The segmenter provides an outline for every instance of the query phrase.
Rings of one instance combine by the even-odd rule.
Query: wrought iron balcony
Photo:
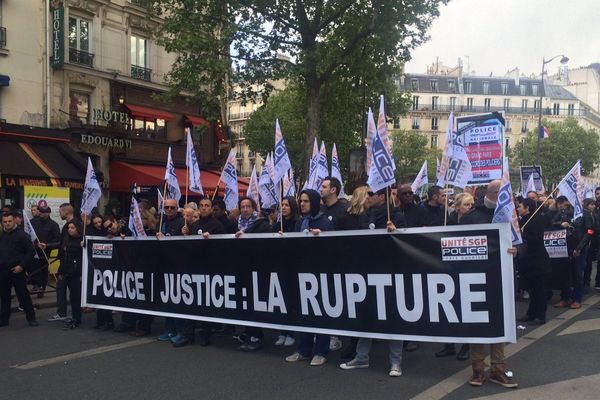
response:
[[[94,54],[79,50],[73,48],[69,48],[69,62],[72,63],[87,66],[93,69]]]
[[[6,27],[0,27],[0,48],[4,49],[6,47],[7,41],[6,43],[7,36]]]
[[[151,81],[151,74],[152,70],[150,69],[135,65],[131,65],[131,76],[132,78],[146,81]]]

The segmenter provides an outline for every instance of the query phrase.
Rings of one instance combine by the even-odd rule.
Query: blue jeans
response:
[[[587,266],[587,262],[588,246],[585,246],[581,251],[580,255],[576,259],[576,270],[574,286],[574,291],[573,300],[581,304],[583,294],[584,274]]]
[[[365,363],[369,363],[369,354],[371,347],[372,343],[372,339],[368,338],[359,338],[356,348],[356,358],[358,362]],[[396,364],[400,365],[402,360],[403,341],[389,340],[389,360],[391,365]]]
[[[307,357],[313,355],[319,355],[324,357],[328,354],[329,350],[330,340],[330,336],[326,335],[306,333],[302,333],[299,346],[298,351],[302,356]],[[317,341],[313,342],[313,336],[316,336],[316,340]],[[314,347],[314,353],[312,352]]]

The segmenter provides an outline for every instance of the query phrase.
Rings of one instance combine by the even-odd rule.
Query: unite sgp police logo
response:
[[[111,243],[93,243],[92,248],[92,258],[97,258],[112,259],[113,248],[113,244]]]
[[[441,238],[441,245],[442,261],[478,260],[488,260],[488,243],[487,236],[483,235],[481,236],[449,237]]]

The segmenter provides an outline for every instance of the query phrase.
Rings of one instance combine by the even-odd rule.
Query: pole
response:
[[[386,188],[386,197],[387,215],[387,220],[390,221],[391,221],[390,214],[390,190],[388,185]]]
[[[185,195],[185,204],[189,203],[188,202],[188,195],[189,177],[189,166],[187,166],[186,169],[186,178]]]
[[[538,127],[536,147],[536,165],[539,165],[541,144],[542,119],[542,104],[543,96],[542,98],[544,79],[545,66],[547,62],[543,59],[541,78],[541,84],[539,89],[540,93],[539,105],[538,116]]]
[[[283,191],[283,180],[280,182],[282,182],[280,190],[279,203],[280,222],[280,231],[283,232],[283,218],[282,209]]]
[[[448,214],[448,192],[447,194],[448,185],[446,181],[445,183],[444,191],[445,197],[445,207],[444,222],[444,226],[447,226]]]
[[[167,181],[165,180],[163,187],[163,209],[158,211],[161,213],[159,225],[159,233],[162,232],[162,228],[164,212],[164,203],[167,198],[166,185],[167,187]]]
[[[540,204],[528,220],[528,221],[525,222],[521,228],[522,232],[527,225],[533,216],[535,216],[537,213],[543,206],[553,195],[558,189],[558,184],[555,189],[551,192],[549,196],[547,196],[545,200]]]
[[[215,190],[211,199],[211,201],[215,201],[214,200],[219,190],[220,176],[219,179],[215,187]]]

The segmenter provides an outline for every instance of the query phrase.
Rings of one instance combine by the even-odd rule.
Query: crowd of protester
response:
[[[501,182],[493,181],[486,187],[473,191],[468,188],[450,201],[440,186],[430,186],[423,201],[408,185],[401,185],[391,191],[384,189],[376,192],[365,186],[356,188],[348,199],[340,196],[341,185],[338,179],[329,176],[323,181],[320,191],[303,190],[298,197],[286,197],[281,201],[280,221],[277,209],[260,209],[252,198],[240,197],[237,209],[227,213],[223,199],[202,198],[198,204],[191,202],[181,208],[173,198],[164,200],[164,215],[160,215],[148,200],[139,200],[141,217],[146,235],[156,237],[198,235],[205,238],[220,234],[246,235],[271,232],[309,232],[317,236],[323,231],[369,229],[386,229],[391,232],[398,228],[491,223]],[[31,223],[39,239],[33,243],[23,229],[23,217],[20,212],[9,208],[3,209],[0,243],[0,326],[9,325],[12,286],[30,326],[38,326],[27,283],[32,284],[31,292],[43,297],[48,283],[48,261],[52,250],[57,248],[60,261],[56,284],[57,311],[48,321],[65,321],[64,329],[76,329],[82,322],[81,296],[82,250],[85,236],[125,237],[131,234],[125,220],[116,215],[101,215],[97,212],[79,219],[72,205],[65,203],[58,210],[65,223],[62,229],[49,216],[51,211],[48,206],[31,208]],[[592,261],[597,259],[598,247],[600,188],[595,191],[596,199],[585,199],[583,217],[573,221],[573,208],[564,196],[548,199],[534,192],[514,198],[525,243],[510,250],[515,258],[517,278],[516,292],[529,297],[529,306],[525,314],[516,320],[537,326],[546,323],[547,286],[553,267],[544,246],[544,231],[551,228],[566,229],[569,255],[560,269],[561,295],[554,307],[577,309],[581,307],[582,297],[590,284]],[[328,352],[341,348],[342,340],[328,335],[280,331],[275,344],[279,346],[297,346],[295,351],[284,359],[288,362],[309,361],[311,366],[319,366],[327,362]],[[219,324],[174,318],[166,318],[163,332],[156,338],[179,348],[197,342],[202,346],[210,345],[211,335],[217,332],[234,333],[236,328]],[[95,310],[96,321],[94,329],[127,333],[139,337],[153,334],[154,316],[124,312],[116,323],[111,310]],[[435,353],[436,357],[454,356],[461,361],[471,359],[473,374],[468,383],[474,386],[481,386],[485,379],[485,344],[462,345],[457,353],[455,344],[449,343]],[[368,368],[372,340],[364,338],[347,338],[341,357],[345,361],[339,365],[343,369]],[[503,343],[491,344],[491,370],[488,379],[505,387],[517,387],[516,381],[506,366]],[[413,351],[418,348],[415,342],[389,341],[390,377],[401,376],[402,351]],[[235,336],[240,342],[239,349],[243,351],[258,351],[264,346],[263,329],[255,327],[247,327]],[[600,274],[596,273],[595,289],[600,289]],[[66,309],[69,303],[71,307],[70,317]]]

